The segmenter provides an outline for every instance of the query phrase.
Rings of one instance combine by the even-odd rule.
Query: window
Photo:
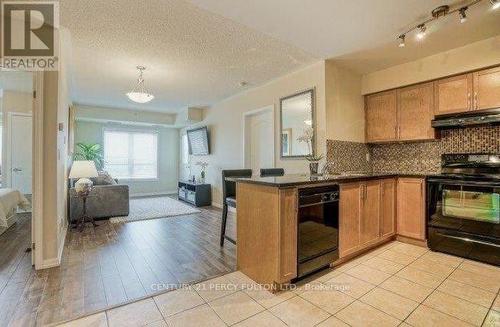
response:
[[[124,179],[158,179],[158,134],[149,132],[141,132],[114,130],[104,130],[104,153],[105,169],[109,174],[115,178]]]

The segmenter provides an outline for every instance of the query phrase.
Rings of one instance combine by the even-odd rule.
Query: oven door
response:
[[[446,252],[465,257],[497,264],[500,259],[500,186],[494,183],[450,180],[428,179],[427,196],[427,219],[429,247],[434,250]]]

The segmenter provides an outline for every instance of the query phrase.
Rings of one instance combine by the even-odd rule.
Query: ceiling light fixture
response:
[[[419,31],[416,36],[418,40],[421,40],[425,38],[426,34],[426,28],[425,24],[422,24],[418,26],[419,30]]]
[[[403,34],[399,36],[399,47],[405,47],[405,35]]]
[[[459,10],[460,23],[465,23],[467,21],[467,17],[466,12],[468,8],[469,7],[463,7],[459,9]]]
[[[145,83],[143,76],[143,72],[147,69],[143,66],[136,66],[139,71],[139,76],[137,84],[132,91],[126,94],[129,99],[134,102],[143,104],[151,101],[154,99],[154,95],[153,95],[146,90]]]
[[[462,23],[466,22],[468,18],[466,13],[469,8],[478,4],[486,0],[469,0],[469,2],[459,7],[449,8],[451,7],[447,5],[443,5],[436,8],[431,12],[431,17],[422,22],[417,25],[415,25],[403,33],[398,35],[397,38],[399,42],[398,45],[401,48],[405,46],[405,36],[412,32],[417,31],[416,36],[417,40],[421,40],[425,38],[426,34],[426,30],[430,23],[438,19],[455,13],[459,13],[460,22]],[[500,0],[489,0],[492,6],[492,9],[496,9],[500,8]]]

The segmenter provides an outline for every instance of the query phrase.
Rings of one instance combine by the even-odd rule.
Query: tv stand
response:
[[[178,199],[196,206],[197,207],[210,206],[212,201],[211,196],[211,184],[203,184],[190,181],[178,181]]]

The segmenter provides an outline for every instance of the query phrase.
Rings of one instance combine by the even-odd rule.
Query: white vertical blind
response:
[[[127,179],[154,179],[158,178],[158,133],[104,130],[104,153],[105,169],[112,176],[116,178]]]

